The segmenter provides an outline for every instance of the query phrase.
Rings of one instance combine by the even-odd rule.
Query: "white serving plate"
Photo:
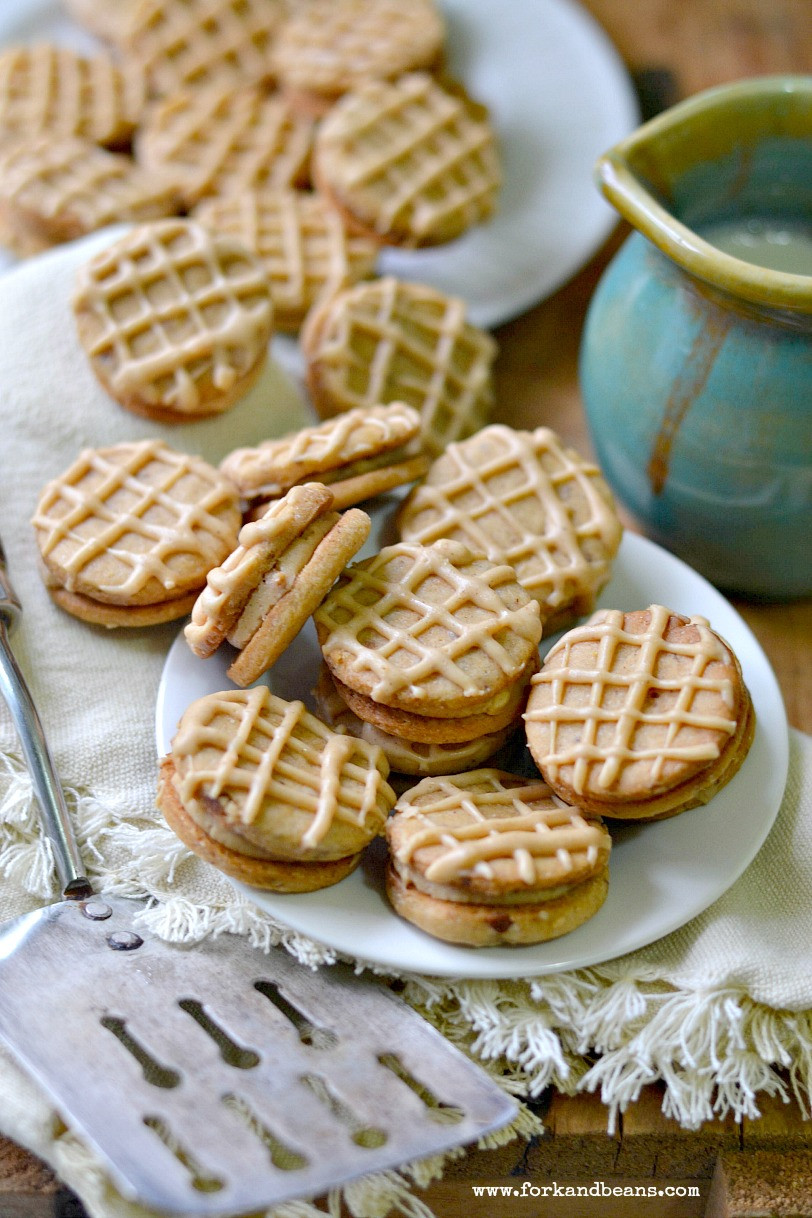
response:
[[[656,823],[608,823],[613,839],[608,900],[586,924],[559,939],[533,946],[478,949],[459,947],[436,940],[396,916],[387,901],[382,883],[386,849],[381,841],[367,851],[361,867],[336,886],[302,895],[272,894],[236,884],[237,889],[280,921],[342,953],[400,972],[479,978],[528,977],[596,964],[649,944],[686,923],[720,897],[744,871],[762,845],[775,819],[784,791],[788,765],[788,727],[780,691],[769,662],[743,619],[714,587],[684,563],[645,538],[627,532],[615,562],[613,577],[598,604],[628,610],[659,603],[685,615],[703,614],[737,652],[758,718],[753,745],[739,773],[708,805]],[[225,673],[232,657],[228,646],[204,662],[193,655],[180,633],[168,654],[156,704],[156,734],[159,756],[167,752],[180,715],[194,698],[232,687]],[[283,697],[309,701],[321,658],[311,621],[266,678],[273,691]],[[381,504],[374,510],[372,535],[362,554],[376,551],[384,541],[390,515]],[[543,640],[542,653],[553,642]]]
[[[474,96],[490,108],[502,151],[505,179],[498,216],[452,243],[428,251],[384,251],[380,271],[427,284],[467,300],[470,321],[487,329],[500,324],[548,296],[585,264],[610,232],[617,217],[590,180],[596,158],[633,129],[640,119],[631,82],[614,47],[593,17],[571,0],[440,0],[448,22],[448,66]],[[86,51],[97,44],[66,17],[57,0],[1,0],[0,5],[0,44],[53,39]],[[13,265],[13,258],[0,250],[0,269]]]

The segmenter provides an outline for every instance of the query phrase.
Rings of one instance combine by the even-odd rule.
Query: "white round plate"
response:
[[[490,329],[551,294],[587,262],[610,232],[616,217],[591,181],[592,166],[599,155],[631,131],[640,121],[632,86],[620,58],[599,24],[571,0],[440,0],[448,21],[448,66],[474,96],[490,108],[504,159],[504,183],[498,216],[451,244],[428,251],[384,251],[380,271],[428,284],[467,301],[471,322]],[[57,0],[1,0],[0,5],[0,43],[54,38],[86,50],[93,42],[66,19]],[[0,267],[11,265],[11,256],[2,256]]]
[[[239,890],[279,920],[342,953],[396,970],[432,975],[489,978],[527,977],[592,965],[649,944],[690,920],[723,894],[751,862],[769,832],[783,797],[788,765],[788,728],[780,691],[772,669],[754,636],[730,604],[703,578],[672,555],[642,537],[627,532],[615,564],[613,578],[600,599],[600,605],[630,610],[658,602],[686,615],[703,614],[738,654],[758,718],[753,745],[739,773],[709,804],[658,823],[620,825],[609,821],[613,842],[610,888],[606,903],[594,917],[573,932],[549,943],[522,947],[475,949],[455,946],[436,940],[394,915],[383,890],[384,843],[369,849],[359,870],[334,887],[303,895],[275,895],[237,884]],[[181,634],[170,649],[161,680],[155,716],[158,754],[166,754],[182,711],[197,697],[231,687],[226,672],[231,657],[220,652],[205,662],[193,656]],[[274,692],[286,698],[308,700],[318,669],[320,655],[311,621],[267,677]],[[369,552],[380,547],[387,519],[377,512]]]

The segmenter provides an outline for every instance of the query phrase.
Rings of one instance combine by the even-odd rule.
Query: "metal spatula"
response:
[[[17,724],[66,900],[0,926],[0,1038],[43,1087],[68,1124],[94,1148],[122,1195],[159,1210],[202,1216],[255,1212],[296,1196],[315,1194],[360,1174],[381,1170],[475,1139],[513,1118],[516,1105],[480,1070],[383,985],[340,967],[312,974],[279,948],[266,956],[232,935],[189,948],[168,945],[133,924],[140,902],[94,896],[82,867],[67,809],[35,709],[9,645],[7,632],[21,609],[7,578],[0,546],[0,689]]]

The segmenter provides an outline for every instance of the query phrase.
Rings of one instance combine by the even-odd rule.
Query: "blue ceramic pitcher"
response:
[[[770,77],[749,80],[700,93],[646,124],[599,159],[596,176],[603,193],[635,228],[603,275],[589,308],[581,349],[580,378],[588,423],[602,469],[614,492],[647,533],[725,589],[760,598],[785,598],[812,592],[812,77]]]

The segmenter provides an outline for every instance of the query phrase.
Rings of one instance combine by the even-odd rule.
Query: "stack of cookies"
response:
[[[393,739],[391,756],[410,752],[415,760],[404,768],[420,771],[419,745],[458,746],[446,763],[460,769],[481,763],[484,751],[501,745],[505,731],[518,723],[525,704],[529,680],[537,668],[541,623],[538,604],[521,588],[511,567],[476,556],[456,543],[444,542],[428,547],[400,543],[349,567],[313,616],[329,677],[322,678],[327,697],[337,695],[356,717]],[[335,723],[342,715],[327,711]]]
[[[241,208],[210,212],[206,223],[239,227],[256,254],[269,249],[296,269],[303,261],[290,232],[273,238],[280,205],[272,196],[280,187],[308,191],[314,183],[310,164],[318,141],[318,202],[301,197],[284,204],[283,218],[298,220],[303,238],[315,225],[314,277],[332,291],[371,271],[380,242],[411,245],[445,242],[491,215],[500,186],[499,156],[485,109],[465,97],[460,87],[442,87],[434,74],[442,65],[446,29],[434,0],[317,0],[296,6],[285,0],[117,0],[112,6],[90,0],[65,0],[71,17],[110,47],[90,56],[48,43],[11,47],[0,56],[0,145],[45,139],[37,161],[27,161],[29,225],[47,216],[55,195],[57,209],[70,208],[72,181],[51,182],[47,166],[66,138],[127,153],[130,169],[146,168],[152,192],[163,200],[168,214],[188,210],[204,197],[233,201],[252,191],[250,214],[262,221],[252,226]],[[83,209],[84,232],[111,220],[129,220],[147,184],[136,171],[129,192],[108,193],[105,174],[97,168],[97,207]],[[77,234],[52,225],[40,240],[56,243]],[[345,278],[335,275],[342,244],[352,251]],[[23,218],[13,194],[9,200],[12,236]],[[12,243],[21,254],[39,247],[17,239]],[[316,299],[312,287],[300,295],[306,308]],[[50,200],[39,198],[40,186],[50,191]],[[299,325],[294,313],[285,326]]]

